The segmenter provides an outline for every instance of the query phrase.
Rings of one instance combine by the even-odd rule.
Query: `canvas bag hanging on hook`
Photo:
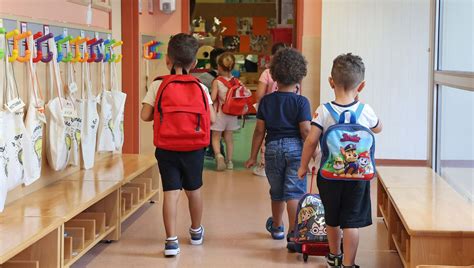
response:
[[[5,108],[0,117],[2,118],[1,122],[0,131],[3,136],[3,141],[1,141],[0,150],[4,162],[1,171],[6,176],[7,182],[7,192],[20,185],[23,181],[25,176],[25,169],[30,170],[31,162],[28,158],[32,153],[31,143],[26,134],[25,126],[23,121],[24,111],[24,103],[21,101],[13,71],[13,66],[8,60],[8,55],[9,47],[5,41],[4,74],[5,84],[2,108]]]
[[[97,151],[102,152],[108,152],[115,151],[115,138],[114,134],[115,122],[115,117],[113,111],[114,99],[111,91],[106,90],[105,71],[105,63],[100,62],[100,71],[101,91],[97,97],[99,101],[100,107],[99,118],[99,124],[97,142]],[[98,48],[103,49],[103,45],[99,45]]]
[[[5,160],[5,144],[6,140],[3,131],[4,125],[3,121],[4,117],[4,112],[0,111],[0,214],[3,211],[7,195],[7,178],[4,169],[6,163]],[[2,89],[6,81],[5,72],[5,63],[6,57],[3,57],[0,63],[0,85]],[[5,34],[0,33],[0,49],[5,51]],[[0,104],[3,104],[3,94],[0,94]],[[4,108],[0,106],[0,110],[2,110]]]
[[[73,120],[77,120],[77,112],[72,102],[62,97],[62,83],[60,75],[59,65],[55,59],[57,58],[57,52],[56,43],[53,38],[48,40],[50,49],[53,53],[53,60],[49,62],[50,84],[50,99],[46,106],[46,114],[47,122],[46,133],[47,157],[49,165],[53,170],[57,171],[65,169],[69,162],[71,153],[72,141],[71,133],[72,131],[71,124]],[[54,88],[56,88],[57,97],[54,97]]]
[[[114,122],[114,130],[113,128],[115,140],[114,141],[116,150],[121,151],[123,146],[124,140],[124,113],[126,97],[127,95],[120,90],[119,91],[118,84],[119,86],[115,60],[110,63],[110,69],[111,75],[110,73],[111,85],[111,92],[113,99],[113,114],[115,119]]]
[[[36,65],[33,61],[33,57],[36,50],[34,43],[33,36],[28,37],[28,47],[34,49],[33,54],[28,63],[28,71],[29,77],[28,81],[29,89],[29,102],[27,110],[27,114],[25,120],[26,134],[30,141],[33,152],[29,154],[25,154],[25,160],[31,163],[30,169],[25,169],[25,176],[24,181],[25,185],[29,185],[38,179],[41,175],[42,157],[43,135],[43,127],[46,122],[46,118],[44,114],[44,104],[39,87],[36,71]]]
[[[81,156],[80,151],[82,136],[82,125],[83,120],[81,102],[77,101],[75,95],[77,91],[77,85],[75,81],[75,74],[72,61],[68,61],[66,64],[67,73],[66,71],[67,81],[67,90],[69,98],[72,102],[76,111],[76,118],[71,118],[70,123],[68,127],[69,131],[69,135],[71,138],[71,152],[69,164],[75,166],[80,166]],[[67,51],[70,51],[70,46],[67,42]]]
[[[94,165],[97,137],[97,133],[99,121],[99,115],[97,109],[97,100],[92,94],[91,87],[92,89],[92,82],[90,76],[90,70],[89,65],[90,63],[85,62],[81,64],[82,81],[81,79],[81,89],[82,99],[78,100],[80,104],[78,109],[83,119],[82,138],[81,147],[82,149],[83,169],[91,169]],[[85,52],[86,46],[84,45],[83,55]],[[84,91],[84,87],[87,89]]]

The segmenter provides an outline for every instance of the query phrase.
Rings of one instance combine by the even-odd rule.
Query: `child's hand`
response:
[[[252,167],[256,164],[257,160],[256,158],[250,158],[245,162],[245,166],[246,168],[250,168]]]
[[[300,168],[298,170],[298,176],[300,179],[304,179],[304,178],[308,172],[308,167],[304,167],[300,166]]]

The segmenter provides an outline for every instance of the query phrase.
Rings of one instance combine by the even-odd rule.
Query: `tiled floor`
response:
[[[308,263],[304,264],[300,255],[288,253],[285,248],[285,242],[271,240],[264,228],[264,223],[270,213],[268,190],[268,184],[265,178],[253,176],[249,170],[217,173],[213,171],[205,171],[204,202],[205,210],[203,223],[206,229],[205,243],[201,246],[191,246],[188,241],[188,228],[190,224],[187,208],[187,201],[183,195],[179,204],[179,236],[181,247],[181,254],[176,258],[164,258],[162,254],[163,242],[165,237],[162,220],[161,205],[161,200],[154,204],[148,204],[123,224],[123,233],[120,241],[109,244],[100,244],[73,266],[76,267],[215,267],[326,267],[323,257],[310,257]],[[382,220],[376,219],[374,209],[374,225],[361,230],[361,238],[357,262],[362,267],[372,267],[395,268],[402,267],[399,257],[395,252],[388,250],[387,239],[387,230]],[[372,190],[373,204],[375,203],[375,180]]]

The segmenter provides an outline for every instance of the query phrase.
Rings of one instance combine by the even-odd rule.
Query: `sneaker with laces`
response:
[[[168,238],[165,243],[165,247],[164,254],[166,257],[170,257],[178,255],[180,252],[179,243],[177,238]]]
[[[340,267],[342,266],[343,254],[337,255],[336,255],[329,253],[326,257],[328,267]]]
[[[226,165],[225,160],[223,155],[219,153],[215,157],[217,169],[217,171],[222,171],[226,169]]]
[[[226,168],[228,169],[226,170],[233,170],[234,166],[232,161],[228,161],[227,164]]]
[[[203,243],[204,233],[204,229],[202,225],[196,230],[191,228],[189,229],[190,237],[190,243],[193,245],[200,245]]]
[[[253,170],[253,174],[258,176],[265,177],[266,177],[265,168],[265,166],[261,165],[256,166]]]
[[[267,220],[266,225],[266,229],[271,235],[273,239],[277,240],[281,240],[285,238],[284,227],[283,223],[281,226],[275,227],[273,225],[273,221],[272,217],[269,217]]]

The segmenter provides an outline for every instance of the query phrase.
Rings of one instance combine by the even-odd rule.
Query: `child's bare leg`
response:
[[[282,225],[283,224],[282,219],[283,213],[285,209],[285,202],[283,201],[276,201],[272,200],[271,204],[272,208],[272,215],[273,223],[273,227],[278,227]]]
[[[287,201],[287,210],[289,221],[289,226],[288,233],[292,232],[294,230],[296,218],[297,209],[299,200],[292,199]]]
[[[343,248],[344,250],[343,265],[349,266],[355,264],[355,260],[357,252],[359,240],[359,229],[357,228],[347,228],[343,229]]]
[[[233,149],[233,131],[224,131],[224,139],[226,146],[226,156],[228,161],[232,161]]]
[[[165,191],[164,193],[163,210],[163,218],[166,232],[167,238],[176,236],[176,223],[177,209],[177,205],[179,198],[180,190],[173,190],[171,191]]]
[[[326,229],[327,231],[329,245],[330,249],[330,253],[334,255],[340,255],[341,253],[340,247],[341,245],[341,230],[338,225],[337,227],[328,226],[328,224]],[[346,238],[344,236],[344,244]]]
[[[214,152],[215,156],[216,156],[221,153],[221,149],[220,142],[222,134],[222,132],[218,131],[212,131],[212,145]]]
[[[191,219],[192,225],[191,223],[191,228],[196,229],[198,229],[201,225],[203,206],[202,196],[201,193],[201,189],[196,189],[198,190],[190,191],[185,191],[188,198],[189,211],[190,213]]]

